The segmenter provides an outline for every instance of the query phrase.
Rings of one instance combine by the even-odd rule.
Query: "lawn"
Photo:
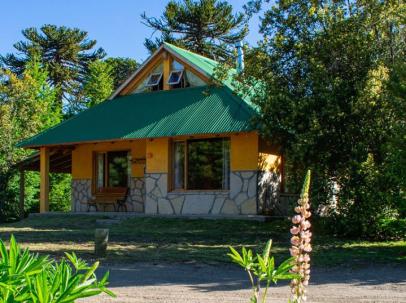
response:
[[[246,246],[256,250],[260,249],[269,238],[273,239],[273,252],[278,260],[288,256],[290,223],[286,220],[274,220],[270,222],[265,222],[233,220],[197,220],[154,218],[132,218],[110,226],[109,251],[104,263],[116,263],[140,261],[151,262],[229,262],[227,255],[229,245],[236,247]],[[89,216],[50,215],[31,217],[19,222],[0,225],[0,234],[2,239],[7,241],[12,233],[22,245],[42,254],[49,254],[56,257],[62,256],[64,251],[74,251],[80,256],[89,260],[93,258],[93,249],[94,229],[101,226],[96,223],[96,219],[103,219],[103,217]],[[318,266],[335,265],[344,265],[353,266],[379,262],[384,263],[401,263],[406,264],[406,241],[379,242],[351,241],[339,240],[315,234],[314,239],[313,263]]]

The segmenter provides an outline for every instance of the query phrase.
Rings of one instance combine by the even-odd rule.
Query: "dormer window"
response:
[[[186,72],[185,74],[184,70],[172,70],[169,75],[167,83],[169,84],[171,89],[173,89],[189,87],[190,85],[186,78]]]
[[[152,91],[162,90],[163,86],[162,75],[162,73],[153,73],[149,76],[148,80],[145,85],[146,87],[150,87]]]
[[[170,85],[175,85],[180,83],[182,79],[183,71],[184,70],[180,70],[176,71],[171,71],[169,78],[167,83]]]

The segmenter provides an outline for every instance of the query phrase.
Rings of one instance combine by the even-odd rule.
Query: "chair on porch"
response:
[[[120,211],[122,209],[127,212],[126,200],[129,194],[129,188],[125,187],[106,187],[101,189],[97,192],[96,192],[91,200],[87,202],[88,208],[88,213],[91,207],[95,207],[96,211],[98,211],[98,206],[102,206],[104,212],[108,206],[112,205],[115,211]]]

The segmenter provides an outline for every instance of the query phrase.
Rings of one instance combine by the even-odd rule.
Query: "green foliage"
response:
[[[66,257],[59,262],[52,261],[47,257],[41,257],[35,254],[30,253],[28,249],[22,250],[16,242],[14,237],[11,236],[9,249],[7,249],[4,243],[0,239],[0,296],[1,302],[48,303],[69,303],[74,302],[78,299],[97,295],[103,292],[111,296],[115,296],[111,291],[107,289],[108,271],[100,281],[98,281],[95,272],[99,265],[98,261],[89,267],[83,260],[77,258],[75,253],[70,254],[66,253]]]
[[[104,62],[105,62],[111,67],[114,80],[113,90],[117,89],[124,81],[128,79],[131,74],[135,72],[139,65],[136,61],[136,60],[130,58],[114,57],[109,57],[111,58],[107,58]]]
[[[404,159],[405,126],[404,61],[406,52],[404,20],[406,13],[405,3],[396,1],[331,1],[279,0],[274,5],[262,0],[264,14],[261,29],[263,38],[258,47],[247,51],[247,61],[242,87],[250,90],[253,102],[260,108],[260,121],[263,126],[262,133],[279,146],[286,159],[287,185],[290,191],[299,192],[301,177],[307,168],[311,168],[314,174],[312,189],[312,203],[325,214],[335,216],[345,229],[339,229],[348,235],[374,237],[380,220],[404,215],[405,196]],[[260,1],[251,1],[251,12],[258,11]]]
[[[71,181],[72,179],[70,174],[50,173],[50,211],[60,211],[67,212],[71,210]]]
[[[33,60],[34,57],[39,58],[40,61],[46,68],[51,85],[58,90],[58,97],[55,101],[55,106],[61,110],[62,108],[62,99],[70,100],[77,92],[80,87],[80,83],[87,72],[87,69],[90,63],[105,56],[105,51],[101,48],[94,50],[96,44],[96,40],[88,40],[88,33],[77,28],[70,28],[63,26],[48,25],[42,25],[39,30],[33,27],[23,30],[22,33],[25,39],[14,44],[14,48],[18,51],[19,55],[9,54],[0,57],[0,61],[13,72],[19,75],[24,73],[27,63]]]
[[[0,153],[0,216],[1,220],[10,219],[18,217],[17,205],[18,193],[18,174],[16,164],[32,152],[16,148],[16,144],[23,139],[32,136],[45,128],[52,126],[60,121],[61,113],[54,108],[54,104],[56,96],[56,91],[47,82],[48,74],[41,66],[38,60],[34,57],[33,61],[28,62],[25,70],[21,78],[8,70],[0,70],[0,114]],[[34,178],[28,178],[27,183],[27,192],[30,197],[39,183],[30,183]]]
[[[232,259],[232,261],[242,267],[247,272],[252,288],[253,293],[250,302],[257,303],[262,298],[261,302],[266,302],[267,294],[268,289],[272,283],[276,284],[280,280],[290,280],[298,277],[297,275],[290,272],[294,264],[293,258],[290,258],[281,263],[278,267],[275,267],[275,262],[274,257],[271,257],[271,252],[272,240],[269,239],[262,254],[256,254],[255,257],[251,249],[247,250],[244,246],[242,249],[241,254],[231,246],[230,249],[231,252],[227,255]],[[261,283],[265,283],[265,288],[261,294]]]
[[[378,234],[379,238],[384,239],[391,239],[395,240],[402,239],[406,239],[406,219],[381,219],[379,222],[377,234]]]
[[[107,99],[111,94],[113,90],[114,81],[112,73],[114,68],[104,61],[95,61],[90,63],[88,72],[85,77],[83,83],[83,95],[84,102],[86,107],[91,107]]]
[[[187,0],[177,1],[171,0],[166,6],[163,15],[159,18],[147,17],[145,13],[142,16],[145,25],[161,33],[161,36],[154,41],[150,39],[145,39],[145,45],[151,53],[155,50],[165,41],[217,60],[229,58],[233,52],[235,43],[242,40],[248,33],[246,19],[242,13],[233,15],[232,6],[225,1],[211,0]]]

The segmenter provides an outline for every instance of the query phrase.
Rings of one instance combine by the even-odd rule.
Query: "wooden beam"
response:
[[[166,52],[164,52],[163,57],[163,90],[168,90],[170,89],[170,85],[167,83],[169,79],[169,76],[171,68],[171,59],[168,53]]]
[[[23,168],[24,167],[20,167],[20,171],[19,190],[19,200],[20,218],[23,219],[24,217],[24,212],[25,214],[24,208],[25,190],[25,172]]]
[[[49,210],[49,148],[45,147],[41,147],[40,150],[40,213],[48,212]]]

